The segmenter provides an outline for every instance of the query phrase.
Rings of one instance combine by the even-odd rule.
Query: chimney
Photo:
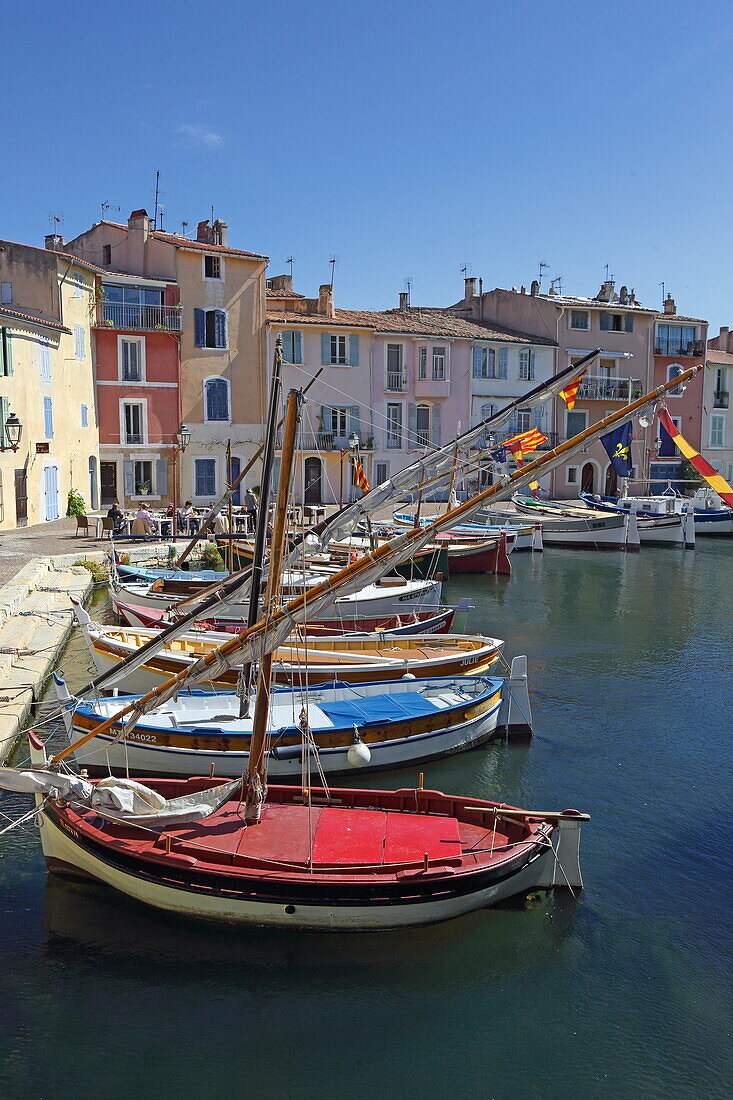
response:
[[[525,285],[521,285],[520,289],[520,293],[522,294],[526,294],[526,287]]]
[[[63,251],[66,245],[65,238],[58,234],[52,234],[46,236],[44,240],[46,249],[53,251]]]
[[[531,284],[530,292],[531,296],[537,296],[539,293],[540,285],[538,280],[533,280]]]
[[[207,219],[198,223],[197,227],[196,240],[200,242],[209,243],[214,243],[212,227]]]
[[[636,289],[632,288],[628,295],[628,299],[630,304],[637,304],[635,296],[635,290]]]
[[[465,283],[465,291],[464,298],[467,300],[475,296],[476,292],[476,277],[466,277],[464,281]]]
[[[620,289],[619,296],[620,303],[626,304],[628,299],[628,290],[626,285],[622,285]]]
[[[150,233],[150,220],[145,209],[140,209],[132,212],[128,219],[128,261],[133,271],[140,274],[145,274],[145,261],[146,243]]]
[[[675,301],[669,293],[664,302],[664,315],[676,315],[676,305]]]
[[[266,288],[273,291],[285,291],[289,293],[293,293],[292,277],[289,273],[271,277],[266,280]]]
[[[729,351],[730,334],[728,326],[722,327],[721,325],[719,336],[715,338],[714,342],[719,350]]]
[[[399,308],[402,312],[408,310],[409,306],[409,292],[400,292],[399,297]]]
[[[333,295],[333,287],[329,284],[322,284],[319,288],[318,313],[323,315],[328,318],[333,318],[334,314]]]
[[[218,219],[214,221],[212,228],[213,243],[223,246],[227,246],[228,230],[228,225],[225,221]]]
[[[614,291],[615,285],[614,280],[607,280],[602,283],[598,293],[596,296],[596,300],[607,302],[611,302],[614,296]]]

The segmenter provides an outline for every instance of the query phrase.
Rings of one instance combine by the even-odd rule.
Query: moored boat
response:
[[[603,511],[635,512],[638,519],[666,517],[677,515],[683,516],[689,510],[693,515],[695,536],[729,536],[733,534],[733,509],[727,507],[719,508],[700,507],[701,503],[713,502],[716,494],[703,490],[703,495],[690,498],[683,498],[676,495],[662,494],[655,496],[641,496],[625,497],[594,495],[580,493],[580,499],[588,509]]]

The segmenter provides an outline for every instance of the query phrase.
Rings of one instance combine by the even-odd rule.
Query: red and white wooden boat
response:
[[[314,795],[305,803],[301,786],[269,786],[259,825],[246,826],[240,781],[214,789],[212,778],[181,780],[146,779],[142,787],[129,780],[108,779],[99,784],[75,777],[65,786],[64,777],[47,771],[44,744],[29,734],[33,772],[15,773],[16,790],[26,777],[40,809],[40,835],[47,866],[57,874],[98,881],[152,907],[209,920],[306,930],[347,931],[399,929],[445,920],[536,889],[582,888],[579,854],[580,826],[588,817],[572,809],[557,813],[535,813],[496,803],[421,789],[379,790],[335,789]],[[191,816],[207,798],[206,816]],[[125,800],[133,809],[125,814],[118,806]]]

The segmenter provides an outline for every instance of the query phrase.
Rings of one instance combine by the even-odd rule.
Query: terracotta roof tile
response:
[[[151,232],[150,237],[169,243],[183,249],[201,251],[212,252],[263,260],[268,260],[267,256],[243,250],[236,249],[225,246],[195,240],[178,235],[155,230]]]
[[[304,295],[294,291],[288,291],[284,289],[274,289],[266,288],[266,299],[303,299]]]
[[[465,320],[449,309],[430,307],[420,308],[414,307],[407,310],[389,310],[379,311],[335,309],[333,318],[328,318],[322,314],[272,309],[267,309],[267,320],[272,323],[287,323],[296,326],[306,325],[359,327],[371,329],[376,332],[433,337],[453,337],[477,340],[493,340],[508,343],[556,346],[551,340],[473,321]]]
[[[713,348],[708,348],[706,363],[727,366],[733,366],[733,354]]]
[[[12,317],[44,327],[49,327],[59,332],[70,333],[71,330],[67,328],[59,322],[54,320],[29,314],[2,306],[0,309],[0,315]]]
[[[674,314],[667,314],[663,313],[658,313],[657,318],[659,321],[684,322],[704,324],[709,323],[704,319]]]

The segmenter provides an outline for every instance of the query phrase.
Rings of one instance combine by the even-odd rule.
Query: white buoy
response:
[[[532,541],[532,551],[543,552],[542,523],[535,523],[533,530]]]
[[[354,741],[347,751],[347,759],[350,765],[354,767],[361,767],[367,765],[371,759],[371,753],[369,748],[361,739],[357,726],[354,724]]]

